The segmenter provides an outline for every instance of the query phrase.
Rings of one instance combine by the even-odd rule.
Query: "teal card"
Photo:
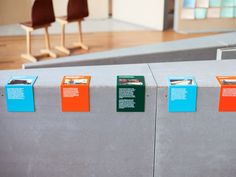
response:
[[[220,6],[225,7],[233,7],[234,5],[234,0],[222,0],[222,5]]]
[[[234,16],[234,8],[225,8],[227,7],[221,9],[221,17],[224,18],[233,18]]]
[[[210,0],[210,2],[209,6],[212,7],[220,7],[221,5],[221,0]]]
[[[203,8],[196,8],[195,11],[195,19],[205,19],[207,14],[207,9]]]

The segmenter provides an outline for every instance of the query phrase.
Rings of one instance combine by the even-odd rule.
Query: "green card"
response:
[[[145,110],[145,83],[144,76],[117,76],[117,112],[144,112]]]

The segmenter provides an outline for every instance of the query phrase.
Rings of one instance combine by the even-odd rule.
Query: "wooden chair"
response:
[[[56,55],[56,54],[51,51],[49,36],[48,32],[48,28],[51,24],[51,23],[55,22],[55,18],[52,0],[35,0],[33,6],[32,5],[31,17],[31,21],[29,22],[25,22],[21,23],[21,27],[26,30],[27,51],[27,53],[26,54],[22,54],[22,58],[29,60],[33,62],[35,62],[38,60],[32,55],[31,48],[31,32],[37,29],[44,28],[45,32],[45,43],[46,49],[41,50],[42,55],[43,54],[46,54],[54,58],[58,57]]]
[[[70,0],[68,1],[67,12],[67,16],[59,17],[58,16],[57,20],[61,25],[62,32],[61,33],[61,46],[57,46],[56,49],[68,55],[70,54],[70,50],[68,50],[65,46],[65,25],[72,22],[78,22],[79,38],[79,39],[78,43],[75,43],[75,46],[83,49],[88,50],[88,47],[84,44],[83,43],[82,28],[81,23],[84,19],[86,17],[89,15],[88,9],[88,5],[87,0]]]

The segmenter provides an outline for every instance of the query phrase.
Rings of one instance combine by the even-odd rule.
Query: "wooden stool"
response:
[[[31,22],[21,23],[21,27],[26,30],[26,40],[27,48],[27,52],[26,54],[22,54],[21,57],[28,60],[33,62],[37,62],[37,60],[32,54],[31,47],[32,49],[31,42],[31,32],[32,32],[37,29],[42,28],[44,28],[45,32],[45,49],[42,49],[41,52],[42,54],[46,54],[53,58],[55,58],[58,56],[53,52],[51,50],[49,37],[48,30],[48,26],[49,28],[50,24],[45,25],[41,27],[32,27],[30,23]]]
[[[76,22],[78,23],[78,29],[79,33],[78,38],[78,42],[74,44],[75,46],[81,48],[85,50],[88,50],[88,46],[87,46],[83,43],[82,26],[81,22],[85,19],[83,18],[88,16],[88,7],[87,0],[70,0],[68,1],[67,12],[67,16],[61,17],[57,17],[56,21],[57,20],[60,23],[61,27],[61,45],[56,47],[56,49],[68,55],[70,55],[70,50],[66,48],[65,43],[65,25],[69,23]]]
[[[50,56],[51,57],[55,58],[58,56],[53,52],[51,50],[49,36],[48,31],[48,27],[50,27],[51,23],[55,22],[55,18],[52,0],[35,0],[33,5],[32,8],[31,15],[32,21],[28,22],[24,22],[20,24],[22,28],[26,30],[26,38],[27,50],[26,54],[22,54],[21,57],[28,60],[33,62],[37,62],[37,59],[32,55],[31,46],[31,33],[35,30],[42,28],[44,28],[45,32],[45,46],[46,48],[42,50],[41,51],[42,54],[46,54]]]

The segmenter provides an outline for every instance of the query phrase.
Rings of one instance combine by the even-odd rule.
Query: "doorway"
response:
[[[164,28],[165,30],[169,29],[173,29],[174,23],[175,4],[175,0],[168,0],[166,1],[165,2],[165,11],[164,24]]]
[[[112,11],[113,13],[112,9],[113,7],[112,4],[113,6],[112,0],[109,0],[108,5],[108,15],[110,19],[112,16]]]

